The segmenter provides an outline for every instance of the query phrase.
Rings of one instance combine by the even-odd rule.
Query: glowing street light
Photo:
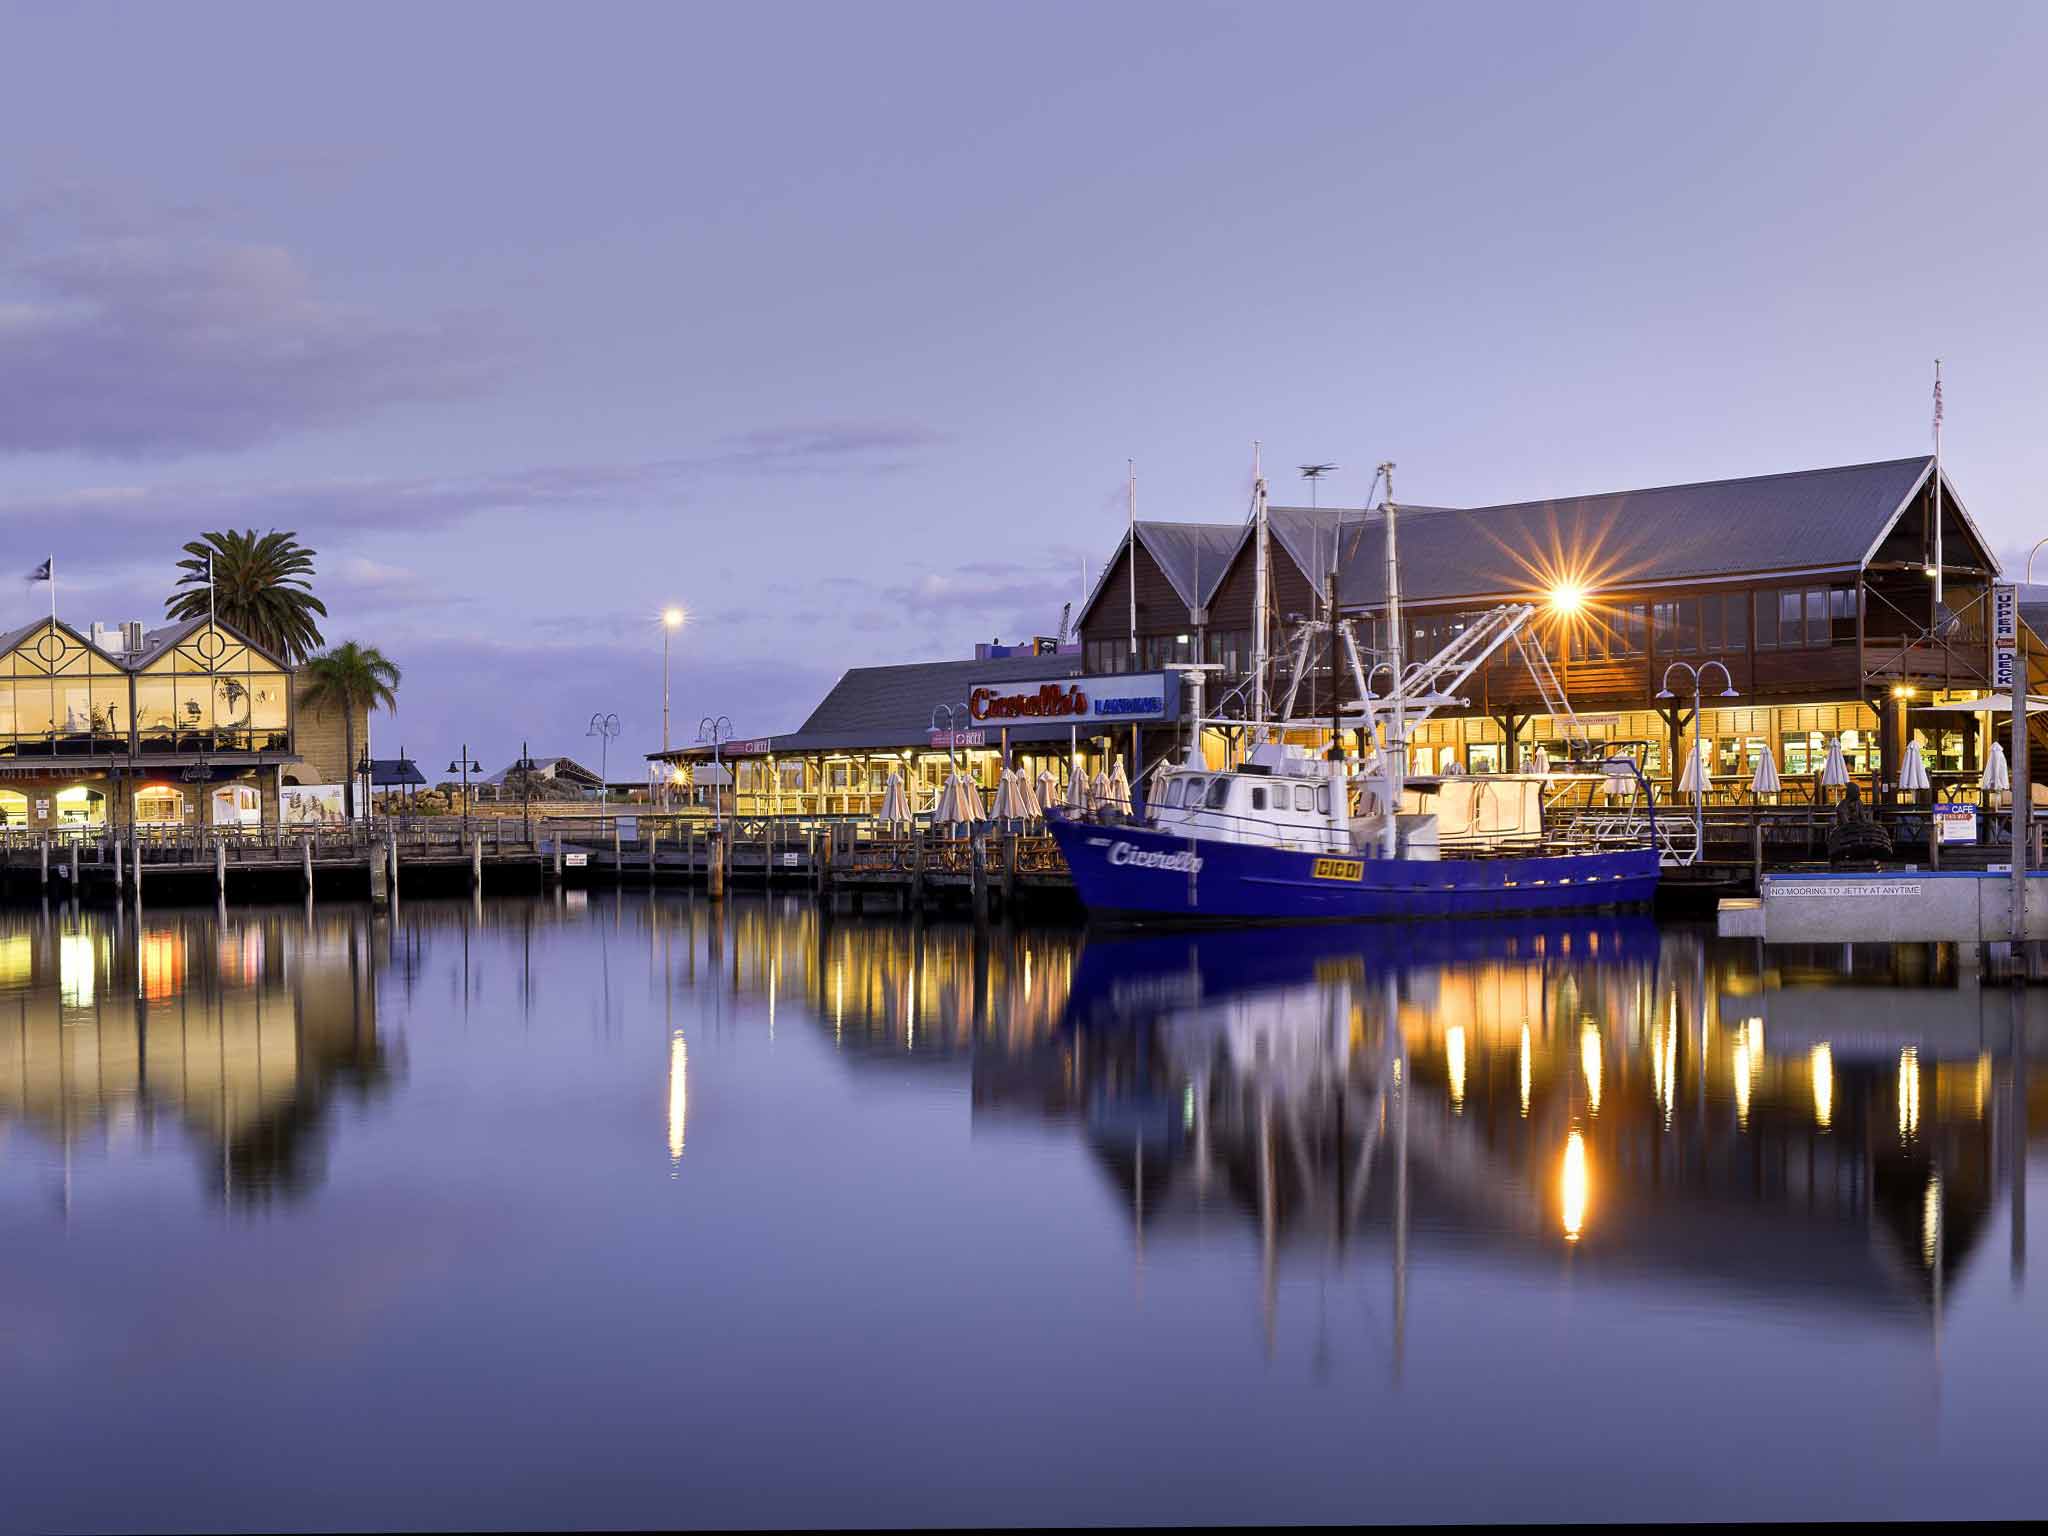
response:
[[[662,749],[666,753],[670,747],[670,685],[669,681],[670,637],[685,625],[687,618],[685,610],[679,606],[670,606],[662,613],[663,637],[663,672]]]
[[[1584,588],[1573,582],[1562,582],[1552,587],[1548,594],[1547,603],[1554,614],[1567,618],[1577,615],[1585,605],[1587,594]]]

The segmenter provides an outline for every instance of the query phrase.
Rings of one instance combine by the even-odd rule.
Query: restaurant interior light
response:
[[[1574,583],[1566,582],[1552,587],[1548,595],[1548,603],[1553,612],[1567,616],[1577,613],[1584,605],[1586,594],[1583,588]]]

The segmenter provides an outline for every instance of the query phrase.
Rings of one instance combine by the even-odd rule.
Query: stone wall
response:
[[[350,768],[342,713],[336,709],[314,710],[306,706],[303,696],[308,682],[302,672],[292,678],[296,750],[305,761],[286,771],[303,784],[333,784],[345,782]],[[356,723],[355,750],[359,759],[368,743],[368,711],[360,711]]]

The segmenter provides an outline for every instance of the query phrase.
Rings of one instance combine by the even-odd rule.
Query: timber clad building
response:
[[[1426,659],[1488,611],[1511,601],[1538,605],[1533,627],[1578,725],[1550,710],[1514,647],[1505,647],[1458,690],[1468,704],[1445,708],[1411,734],[1411,772],[1498,771],[1527,765],[1537,746],[1575,737],[1634,745],[1648,772],[1669,782],[1695,736],[1706,743],[1718,786],[1746,785],[1765,749],[1773,753],[1794,795],[1818,772],[1830,741],[1839,736],[1850,771],[1871,789],[1894,777],[1907,739],[1918,739],[1939,790],[1976,782],[1992,714],[1934,707],[1982,699],[1990,689],[1989,593],[1997,561],[1945,476],[1937,541],[1935,464],[1921,458],[1488,507],[1401,506],[1398,521],[1405,658]],[[1186,716],[1171,667],[1208,662],[1205,716],[1242,716],[1249,701],[1258,553],[1250,524],[1141,521],[1120,542],[1079,615],[1079,654],[852,669],[797,732],[730,744],[742,810],[871,811],[889,767],[904,767],[912,791],[935,791],[948,755],[931,731],[933,707],[964,701],[979,683],[1038,698],[1053,684],[1164,695],[1166,708],[1131,725],[982,711],[967,722],[979,733],[953,745],[986,787],[1004,754],[1028,767],[1063,765],[1073,742],[1090,770],[1136,747],[1136,774],[1186,747]],[[1269,651],[1275,708],[1294,680],[1294,635],[1318,607],[1335,552],[1340,609],[1352,623],[1368,666],[1391,650],[1385,615],[1385,519],[1381,510],[1270,508]],[[1317,641],[1298,682],[1299,741],[1324,746],[1330,702],[1326,652]],[[1703,719],[1692,720],[1692,680],[1678,663],[1707,669]],[[2036,783],[2048,782],[2048,735],[2035,719]],[[665,754],[679,771],[711,758],[708,747]],[[1230,745],[1212,732],[1204,754],[1219,767]],[[2039,643],[2032,644],[2036,692],[2048,674]],[[1725,666],[1735,697],[1725,698],[1712,661]],[[1939,612],[1933,578],[1938,547],[1943,585]]]
[[[1924,458],[1481,508],[1401,507],[1397,525],[1406,659],[1427,658],[1490,608],[1515,600],[1539,604],[1536,632],[1588,736],[1645,743],[1649,770],[1668,778],[1693,734],[1690,677],[1673,673],[1674,702],[1656,698],[1673,663],[1726,665],[1737,698],[1722,701],[1719,674],[1710,672],[1699,736],[1709,744],[1716,776],[1746,781],[1767,745],[1789,777],[1817,772],[1829,738],[1839,734],[1852,772],[1872,781],[1890,778],[1909,734],[1920,741],[1932,773],[1974,778],[1981,765],[1982,717],[1929,706],[1978,698],[1989,688],[1988,592],[1998,564],[1945,475],[1941,485],[1942,609],[1935,610],[1934,462]],[[1088,673],[1132,666],[1132,595],[1139,667],[1202,659],[1222,668],[1209,698],[1226,712],[1251,663],[1255,552],[1251,529],[1138,523],[1135,550],[1127,536],[1080,616]],[[1385,519],[1379,511],[1271,508],[1269,522],[1276,697],[1287,688],[1293,627],[1313,610],[1340,537],[1339,598],[1364,647],[1385,648]],[[1508,647],[1463,686],[1470,707],[1444,710],[1415,734],[1414,771],[1509,769],[1570,730],[1547,712],[1527,669]],[[1329,712],[1325,656],[1318,643],[1302,681],[1300,713]],[[1236,543],[1225,559],[1215,553],[1226,532]]]
[[[0,635],[0,826],[33,832],[125,830],[130,827],[277,828],[282,785],[339,785],[348,775],[340,713],[310,711],[302,704],[300,674],[221,622],[195,619],[144,632],[135,624],[86,636],[65,623],[44,619]],[[355,732],[359,750],[368,740],[361,717]]]

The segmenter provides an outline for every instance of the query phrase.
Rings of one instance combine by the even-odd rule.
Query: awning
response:
[[[1915,711],[1935,711],[1977,714],[1982,713],[2010,713],[2010,695],[1987,695],[1978,699],[1940,702],[1923,705],[1915,704],[1909,706]],[[2048,697],[2028,695],[2027,713],[2031,715],[2048,711]]]

